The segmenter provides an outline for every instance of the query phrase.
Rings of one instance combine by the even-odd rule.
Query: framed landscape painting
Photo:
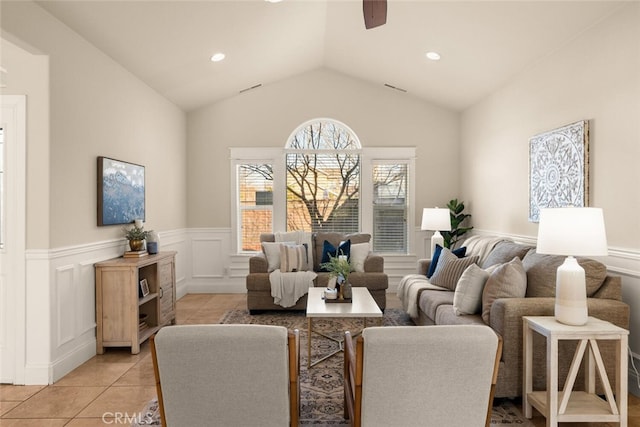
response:
[[[533,222],[539,222],[540,208],[567,207],[588,207],[589,181],[589,132],[588,121],[580,121],[545,133],[536,135],[530,139],[529,154],[529,187],[530,197],[529,220]]]
[[[133,223],[137,219],[145,220],[145,170],[144,166],[104,157],[97,157],[97,181],[98,211],[97,220],[98,226],[125,224]]]

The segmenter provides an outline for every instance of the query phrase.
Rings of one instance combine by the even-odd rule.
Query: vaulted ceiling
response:
[[[471,1],[389,0],[387,24],[367,31],[364,26],[361,0],[287,0],[277,3],[255,0],[217,1],[212,0],[138,1],[77,1],[45,0],[38,4],[160,93],[186,111],[219,101],[257,84],[266,85],[304,72],[323,67],[382,86],[386,84],[405,90],[412,95],[451,109],[461,111],[477,102],[547,55],[564,46],[623,4],[615,1]],[[427,51],[437,51],[441,56],[441,61],[431,61],[424,56]],[[213,63],[209,58],[216,52],[225,52],[225,60]]]

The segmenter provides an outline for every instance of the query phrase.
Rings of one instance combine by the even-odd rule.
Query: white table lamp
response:
[[[434,253],[436,244],[444,247],[444,241],[443,237],[440,233],[440,231],[451,231],[451,222],[449,209],[441,209],[437,208],[424,208],[422,217],[421,230],[425,230],[434,231],[434,232],[431,238],[431,257]]]
[[[564,324],[579,326],[586,324],[588,317],[585,275],[585,271],[578,263],[574,256],[604,256],[608,254],[606,235],[602,208],[585,208],[569,207],[567,208],[549,208],[540,210],[540,217],[537,244],[537,252],[541,254],[566,255],[566,261],[557,269],[556,286],[555,319]]]

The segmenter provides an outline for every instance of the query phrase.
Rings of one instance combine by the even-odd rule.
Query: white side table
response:
[[[525,417],[532,418],[532,406],[546,417],[546,426],[558,426],[558,422],[617,422],[622,427],[627,427],[627,359],[626,355],[628,336],[628,331],[605,321],[590,316],[585,326],[571,326],[557,322],[553,316],[523,316],[524,340],[524,376],[523,393]],[[546,391],[533,391],[532,373],[533,349],[533,331],[546,337],[547,347]],[[562,391],[558,391],[558,344],[559,340],[578,340],[579,342]],[[615,340],[619,343],[616,349],[616,384],[615,397],[607,375],[597,342],[600,340]],[[580,365],[583,358],[585,363],[585,391],[572,391]],[[605,389],[606,401],[595,394],[596,368]]]

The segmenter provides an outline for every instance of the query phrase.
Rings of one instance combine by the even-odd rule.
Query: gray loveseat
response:
[[[294,306],[287,308],[274,304],[274,299],[271,295],[271,287],[268,268],[268,260],[263,252],[249,259],[249,273],[246,278],[247,298],[247,305],[250,312],[269,310],[306,310],[307,295],[299,299]],[[384,272],[384,257],[369,252],[364,261],[363,272],[352,272],[349,276],[349,281],[353,287],[366,287],[382,311],[386,308],[386,291],[388,287],[388,276]],[[314,287],[326,287],[329,279],[329,273],[320,272],[320,267],[325,239],[336,248],[343,242],[350,239],[352,245],[362,243],[369,243],[371,236],[363,233],[353,234],[345,234],[333,232],[317,232],[312,234],[312,244],[313,268],[318,275],[314,281]],[[275,234],[261,234],[260,238],[261,242],[275,242]]]
[[[472,251],[467,256],[479,255],[478,265],[483,268],[500,263],[506,263],[517,257],[521,259],[526,275],[526,297],[498,298],[490,305],[489,326],[502,336],[504,344],[495,397],[514,397],[522,395],[523,361],[523,316],[550,316],[554,315],[555,295],[555,278],[557,267],[564,261],[564,257],[538,254],[533,247],[505,240],[493,239],[491,249],[479,254]],[[606,267],[596,260],[577,258],[586,272],[589,315],[608,321],[625,329],[629,329],[629,306],[622,301],[621,277],[607,275]],[[426,289],[419,292],[417,299],[418,317],[414,320],[418,325],[485,324],[481,313],[462,315],[456,315],[453,304],[455,291]],[[534,333],[534,390],[545,390],[546,341],[540,336]],[[560,344],[559,366],[560,378],[559,384],[563,386],[577,342],[563,340]],[[615,349],[612,343],[599,343],[609,378],[614,378]],[[418,274],[426,274],[432,260],[419,260],[418,265]],[[579,388],[585,382],[578,380],[576,384]],[[599,392],[603,390],[598,380]],[[472,239],[482,239],[475,235]]]

